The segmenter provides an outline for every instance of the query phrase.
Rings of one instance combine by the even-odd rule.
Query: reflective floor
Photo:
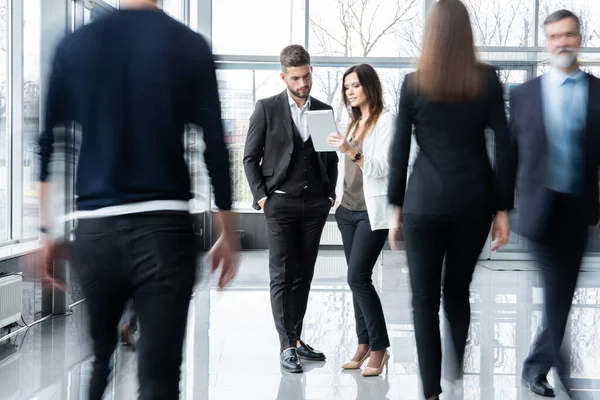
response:
[[[392,345],[389,374],[374,378],[362,378],[360,371],[342,372],[339,366],[353,355],[356,344],[351,294],[345,282],[345,264],[341,251],[322,252],[319,258],[305,324],[305,341],[327,354],[325,363],[305,363],[306,374],[291,375],[280,372],[278,361],[278,341],[271,315],[268,288],[267,252],[245,252],[241,271],[234,285],[226,291],[216,291],[209,282],[198,286],[190,311],[181,386],[182,399],[245,400],[349,400],[421,399],[411,311],[408,277],[403,254],[384,253],[383,265],[376,268],[374,280],[383,302]],[[540,276],[529,268],[519,272],[498,271],[483,262],[472,283],[472,325],[466,357],[464,387],[445,399],[536,399],[518,385],[523,361],[540,321],[541,297]],[[0,345],[0,399],[84,400],[90,372],[90,343],[87,335],[84,304],[76,308],[73,315],[42,323]],[[600,399],[600,273],[592,267],[581,275],[580,288],[576,295],[570,326],[569,341],[572,347],[571,374],[580,390],[587,391],[592,398]],[[136,399],[136,354],[121,346],[115,356],[115,375],[108,389],[106,399]]]

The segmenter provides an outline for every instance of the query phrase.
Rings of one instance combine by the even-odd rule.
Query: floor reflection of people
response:
[[[390,385],[388,379],[389,375],[378,377],[374,379],[369,379],[363,378],[359,371],[345,371],[344,374],[347,374],[353,377],[356,383],[357,389],[356,400],[389,400],[388,396],[390,389]]]
[[[302,374],[282,374],[279,387],[278,394],[276,400],[305,400],[306,375]]]

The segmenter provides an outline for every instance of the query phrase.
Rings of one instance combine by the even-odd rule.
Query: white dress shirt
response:
[[[288,97],[292,119],[296,126],[304,143],[306,142],[310,136],[308,130],[306,111],[310,109],[311,104],[310,97],[307,100],[302,108],[300,108],[292,97],[289,91],[286,91]]]

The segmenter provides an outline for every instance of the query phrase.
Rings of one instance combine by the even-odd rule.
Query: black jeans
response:
[[[93,370],[89,391],[89,400],[100,400],[105,390],[110,370],[110,360],[118,340],[118,325],[128,300],[132,297],[142,333],[138,347],[138,373],[140,388],[139,398],[145,400],[156,399],[175,400],[179,398],[180,367],[189,305],[196,277],[196,255],[191,215],[184,213],[150,213],[104,218],[79,220],[76,230],[76,238],[73,246],[74,266],[79,274],[88,310],[94,355]]]
[[[567,390],[570,391],[569,372],[565,362],[566,357],[561,352],[563,341],[584,252],[588,233],[588,227],[582,212],[585,208],[582,199],[556,194],[544,237],[539,242],[532,242],[534,251],[544,282],[544,318],[541,334],[537,337],[532,346],[528,357],[524,363],[522,377],[528,381],[539,375],[547,375],[551,368],[555,367],[558,376]]]
[[[264,212],[266,217],[269,249],[270,293],[272,310],[276,328],[280,338],[281,351],[291,347],[296,347],[297,340],[300,340],[309,296],[310,288],[313,277],[322,231],[331,207],[331,201],[326,197],[313,197],[309,196],[297,197],[283,194],[273,193],[266,202]]]
[[[443,265],[445,259],[445,269],[443,279],[443,298],[445,315],[449,323],[452,347],[450,351],[454,359],[450,364],[457,375],[452,379],[456,379],[462,374],[464,353],[470,322],[470,309],[469,296],[470,285],[475,267],[490,230],[491,217],[471,218],[464,217],[454,222],[438,216],[404,215],[403,220],[404,238],[412,291],[413,314],[419,365],[425,398],[442,393],[440,383],[441,375],[442,352],[439,325],[439,312]]]
[[[380,299],[372,282],[373,269],[382,250],[388,235],[388,230],[372,230],[367,212],[349,210],[340,205],[336,211],[336,220],[341,233],[348,270],[347,280],[352,291],[356,325],[356,331],[359,344],[368,344],[372,351],[384,350],[390,346],[386,323]]]

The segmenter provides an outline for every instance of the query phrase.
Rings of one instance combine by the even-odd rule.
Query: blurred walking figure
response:
[[[579,18],[570,11],[561,10],[549,15],[543,25],[552,68],[545,74],[512,90],[510,101],[510,132],[515,154],[515,171],[519,193],[518,208],[519,212],[517,232],[531,241],[545,283],[543,330],[532,345],[529,357],[524,362],[522,376],[524,383],[536,394],[552,398],[556,395],[546,378],[551,368],[555,368],[559,381],[571,392],[567,370],[561,348],[588,234],[588,225],[596,224],[599,216],[598,168],[600,164],[600,80],[580,70],[576,57],[582,42]],[[584,393],[569,393],[573,396],[583,396]]]
[[[228,156],[224,141],[214,62],[208,45],[202,37],[160,11],[152,0],[121,1],[122,9],[67,36],[57,48],[49,85],[44,129],[40,137],[41,183],[41,204],[45,205],[49,191],[48,166],[55,140],[53,129],[74,120],[82,127],[82,139],[76,178],[76,237],[73,247],[73,260],[80,278],[88,310],[95,357],[89,391],[89,400],[100,400],[104,392],[110,371],[109,362],[118,341],[118,325],[128,300],[132,298],[142,334],[138,347],[139,358],[140,399],[174,400],[179,398],[180,367],[189,304],[196,278],[197,260],[192,219],[189,212],[190,176],[185,160],[185,149],[182,138],[185,124],[194,124],[203,128],[206,145],[205,159],[213,186],[222,234],[212,251],[214,268],[222,261],[221,286],[226,285],[235,275],[239,245],[234,236]],[[42,232],[46,231],[51,217],[42,209]],[[49,237],[44,237],[49,256],[55,245]]]
[[[368,366],[361,372],[365,376],[375,376],[381,374],[389,359],[389,354],[386,349],[390,346],[385,319],[380,299],[372,282],[373,269],[385,243],[393,212],[386,195],[389,170],[388,157],[393,135],[394,116],[384,109],[381,83],[376,71],[369,64],[361,64],[349,68],[344,75],[342,93],[344,103],[350,107],[352,119],[346,135],[338,133],[330,135],[328,142],[343,155],[341,182],[337,185],[343,192],[340,205],[336,211],[336,221],[341,232],[348,269],[348,283],[352,291],[358,341],[358,348],[352,360],[341,366],[345,369],[358,369],[369,358]]]
[[[494,69],[477,61],[468,11],[459,0],[440,0],[432,7],[426,23],[422,52],[416,72],[407,76],[401,90],[401,97],[390,161],[389,201],[397,207],[395,214],[397,226],[402,223],[413,298],[412,302],[419,363],[425,399],[437,399],[442,391],[440,383],[442,355],[439,327],[440,290],[443,286],[443,303],[453,345],[450,351],[456,359],[448,377],[452,382],[462,377],[462,364],[470,320],[469,288],[475,266],[492,226],[494,250],[507,243],[509,232],[508,212],[513,206],[513,190],[510,177],[509,142],[502,87]],[[419,150],[407,188],[407,173],[413,125]],[[488,156],[484,130],[489,127],[494,131],[494,169]],[[398,229],[390,229],[390,245],[395,248]]]

